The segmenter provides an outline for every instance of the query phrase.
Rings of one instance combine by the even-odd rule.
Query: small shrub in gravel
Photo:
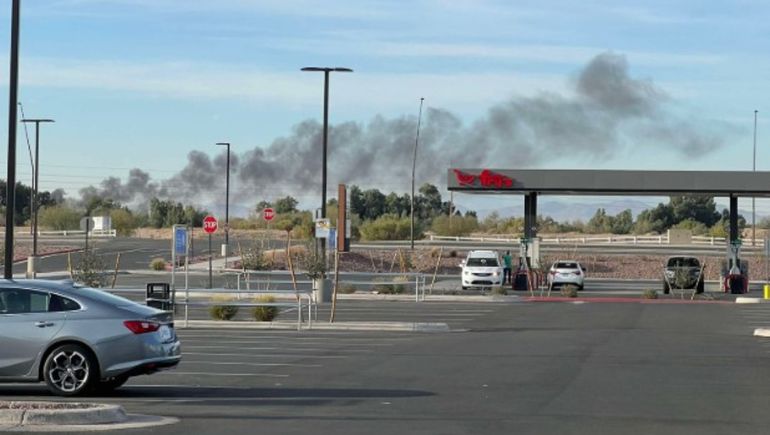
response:
[[[222,303],[230,302],[234,300],[234,298],[222,295],[217,295],[212,298],[213,303],[214,301],[218,305],[214,305],[209,308],[209,313],[212,319],[217,320],[230,320],[236,316],[238,312],[238,306],[226,305]]]
[[[578,287],[573,285],[565,285],[563,286],[562,286],[560,291],[562,296],[572,298],[576,298],[578,295]]]
[[[252,313],[256,321],[264,321],[269,322],[276,318],[278,314],[278,307],[272,306],[258,306],[253,308]],[[270,295],[262,295],[255,298],[254,301],[256,303],[271,303],[276,301],[275,297]]]
[[[648,289],[643,292],[642,297],[644,299],[657,299],[658,297],[658,293],[656,290]]]
[[[351,294],[355,293],[358,289],[354,286],[356,285],[348,284],[344,284],[346,285],[343,285],[338,288],[338,292],[342,294]]]
[[[150,269],[156,271],[164,271],[166,267],[166,263],[164,259],[162,258],[155,258],[151,261],[150,265]]]

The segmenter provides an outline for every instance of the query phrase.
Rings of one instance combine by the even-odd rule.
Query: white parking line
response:
[[[193,360],[185,359],[181,364],[199,364],[222,365],[235,365],[242,366],[265,367],[294,367],[313,368],[324,367],[319,364],[310,364],[288,363],[264,363],[242,362],[223,362],[215,361]]]
[[[317,355],[287,354],[247,354],[250,356],[256,358],[310,358],[333,359],[341,359],[348,358],[348,356],[342,355]],[[234,349],[230,346],[186,346],[187,349],[220,349],[243,350],[257,350],[260,348],[245,348],[241,347]],[[219,356],[224,354],[218,353]]]
[[[256,338],[254,340],[240,339],[240,338],[235,340],[229,339],[223,340],[227,343],[232,345],[249,344],[255,345],[260,343],[262,339]],[[379,347],[394,346],[394,343],[339,343],[338,346],[368,346]],[[204,343],[212,341],[218,342],[222,343],[223,339],[219,339],[213,340],[194,340],[195,343]],[[285,343],[289,346],[291,346],[291,343]],[[269,344],[275,344],[273,342]]]
[[[154,375],[158,377],[166,375],[198,376],[205,376],[228,377],[238,377],[242,376],[253,377],[262,377],[285,378],[290,376],[287,374],[281,374],[259,373],[222,373],[200,372],[192,372],[170,371],[164,371]]]
[[[326,352],[333,350],[336,352],[359,353],[373,353],[376,351],[369,349],[341,349],[337,348],[333,349],[325,348],[298,348],[292,347],[290,350],[294,352]],[[188,349],[202,348],[203,349],[212,348],[231,349],[233,346],[200,346],[190,345],[184,347],[183,355],[194,355],[198,353],[185,351]],[[286,351],[286,347],[250,347],[248,348],[238,347],[238,349],[245,349],[263,351]],[[225,355],[227,354],[218,353],[200,353],[201,354]]]

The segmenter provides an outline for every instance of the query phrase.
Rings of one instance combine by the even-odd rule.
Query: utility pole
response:
[[[4,262],[4,279],[13,279],[14,228],[16,169],[16,139],[18,88],[18,75],[20,20],[20,0],[12,0],[11,46],[10,57],[9,92],[7,171],[6,202],[5,249]]]
[[[410,244],[411,250],[414,250],[414,237],[415,219],[414,210],[415,184],[416,162],[421,122],[421,116],[424,99],[422,96],[420,99],[416,137],[414,149],[413,160],[411,183],[411,202],[410,213],[411,217],[410,230]]]

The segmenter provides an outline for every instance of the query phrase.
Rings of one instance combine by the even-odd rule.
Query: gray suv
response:
[[[668,258],[664,269],[663,280],[663,292],[668,295],[671,289],[695,289],[697,293],[704,293],[704,275],[703,271],[704,267],[697,258],[689,256],[673,256]]]

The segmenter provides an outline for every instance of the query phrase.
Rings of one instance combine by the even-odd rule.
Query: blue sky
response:
[[[199,150],[213,158],[223,151],[214,142],[232,141],[234,154],[268,148],[276,138],[290,136],[294,126],[308,119],[321,120],[322,75],[299,72],[302,66],[346,66],[356,72],[332,75],[330,123],[356,122],[365,127],[378,114],[388,120],[415,118],[420,97],[425,97],[427,108],[449,111],[469,129],[497,105],[547,94],[567,98],[574,93],[575,76],[596,56],[608,52],[626,59],[629,76],[652,84],[673,127],[681,125],[719,137],[719,145],[701,154],[685,156],[673,147],[634,136],[612,151],[596,156],[577,147],[528,162],[526,167],[577,168],[731,170],[752,169],[753,110],[759,110],[757,168],[770,171],[770,108],[763,105],[768,92],[767,25],[770,3],[749,1],[551,1],[431,0],[420,1],[202,0],[22,0],[21,77],[20,99],[28,117],[53,117],[58,123],[42,127],[41,189],[64,188],[73,198],[84,185],[96,185],[109,176],[125,178],[131,168],[141,168],[159,183],[185,168],[189,151]],[[269,199],[291,191],[271,186],[250,185],[234,176],[235,203],[247,208],[264,196]],[[0,10],[0,43],[3,101],[7,101],[7,79],[10,15],[10,3]],[[19,177],[23,182],[31,176],[23,131],[19,129]],[[362,178],[352,180],[361,186],[404,191],[405,183]],[[297,188],[293,193],[304,203],[315,203],[319,195],[313,189]],[[0,119],[7,120],[6,103],[0,105]],[[490,166],[500,160],[487,156]],[[426,181],[434,181],[436,175],[426,174]],[[216,200],[203,195],[202,203]],[[287,158],[286,168],[296,164]]]

